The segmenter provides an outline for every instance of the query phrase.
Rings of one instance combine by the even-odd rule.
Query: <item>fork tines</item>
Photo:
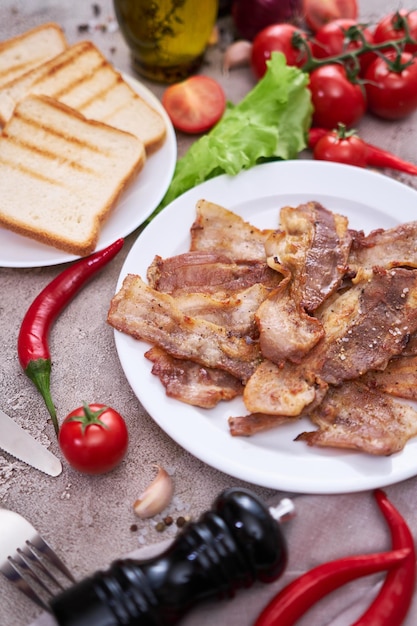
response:
[[[64,563],[40,535],[36,534],[31,540],[27,540],[23,546],[17,548],[15,553],[7,558],[0,566],[0,570],[7,579],[14,584],[28,597],[44,609],[49,611],[49,604],[48,599],[63,590],[66,584],[75,582],[74,578]]]

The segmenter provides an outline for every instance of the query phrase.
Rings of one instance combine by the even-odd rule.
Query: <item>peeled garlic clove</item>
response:
[[[157,465],[155,465],[158,469],[158,473],[156,477],[152,482],[134,503],[133,507],[136,514],[142,519],[147,519],[161,512],[167,507],[171,500],[173,495],[173,482],[171,476],[167,473],[165,469]]]
[[[233,43],[226,49],[223,60],[223,72],[227,73],[231,69],[235,67],[248,66],[250,62],[252,48],[252,44],[250,41],[242,40],[238,40]]]

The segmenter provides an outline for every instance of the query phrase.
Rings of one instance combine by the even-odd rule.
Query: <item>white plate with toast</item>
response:
[[[401,481],[417,474],[417,438],[410,440],[402,452],[384,458],[351,451],[314,448],[293,440],[301,432],[315,429],[308,420],[302,420],[250,437],[231,437],[228,428],[228,416],[248,413],[240,399],[219,403],[215,409],[200,409],[167,397],[159,379],[151,373],[152,364],[143,355],[150,345],[115,330],[115,339],[120,361],[130,385],[143,406],[164,431],[182,447],[201,460],[219,470],[245,481],[273,489],[305,493],[346,493],[381,487]],[[326,208],[347,216],[352,227],[367,232],[376,228],[390,228],[400,223],[414,220],[417,195],[415,190],[379,173],[344,165],[316,161],[300,160],[261,165],[234,177],[222,176],[211,180],[189,191],[169,205],[142,232],[126,259],[119,278],[118,289],[127,273],[139,274],[146,281],[146,270],[156,254],[167,257],[187,251],[190,243],[189,230],[195,218],[195,203],[203,198],[232,210],[259,228],[272,228],[278,223],[279,209],[286,205],[294,206],[312,200],[320,201]]]
[[[144,167],[137,178],[121,197],[109,218],[102,227],[96,251],[105,248],[118,238],[127,236],[142,224],[158,205],[165,193],[171,181],[175,167],[177,155],[177,148],[175,132],[169,118],[159,100],[142,84],[130,76],[122,76],[140,96],[159,112],[165,122],[167,131],[165,141],[161,148],[149,156]],[[22,236],[0,227],[0,267],[25,268],[50,266],[73,261],[78,257]]]

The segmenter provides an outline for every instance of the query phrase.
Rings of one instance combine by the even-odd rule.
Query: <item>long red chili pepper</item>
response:
[[[324,563],[310,570],[290,583],[280,591],[264,609],[257,619],[254,626],[293,626],[300,617],[314,604],[324,596],[345,584],[355,579],[388,569],[400,567],[402,562],[410,556],[410,548],[406,547],[400,550],[347,557]]]
[[[367,150],[367,161],[368,165],[381,168],[388,168],[400,171],[412,175],[417,175],[417,166],[412,163],[403,160],[387,151],[366,142]]]
[[[366,145],[366,164],[372,167],[389,168],[411,175],[417,175],[417,165],[399,158],[395,155],[374,145],[361,140]],[[330,132],[335,132],[327,129],[316,127],[314,127],[309,130],[308,143],[310,149],[314,149],[319,140],[325,135]]]
[[[406,522],[382,490],[375,490],[375,497],[379,507],[387,522],[390,529],[393,549],[407,548],[410,552],[401,565],[388,573],[380,592],[367,610],[352,626],[401,626],[408,612],[414,594],[416,575],[416,555],[413,537]]]
[[[25,373],[33,382],[41,394],[49,411],[56,433],[59,429],[55,408],[50,393],[50,382],[51,360],[48,342],[49,331],[54,321],[63,309],[92,276],[112,259],[121,249],[125,240],[121,238],[106,248],[88,257],[80,259],[63,271],[44,288],[35,299],[24,316],[18,338],[18,355],[20,363]]]

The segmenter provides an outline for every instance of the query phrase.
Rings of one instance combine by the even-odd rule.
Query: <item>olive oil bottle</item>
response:
[[[217,17],[219,0],[114,0],[115,13],[122,33],[132,55],[133,68],[141,75],[155,81],[167,83],[176,82],[185,78],[199,68]]]

